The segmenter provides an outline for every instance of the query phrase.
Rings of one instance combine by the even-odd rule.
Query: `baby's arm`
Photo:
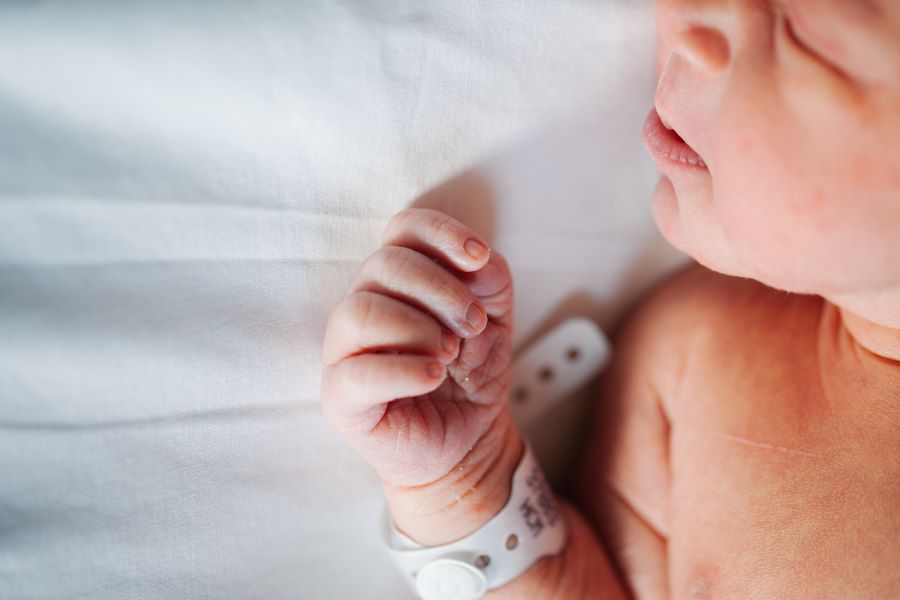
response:
[[[627,321],[616,341],[613,360],[602,379],[594,419],[578,483],[578,502],[603,538],[606,547],[632,596],[641,600],[668,598],[666,540],[668,533],[668,495],[670,487],[668,465],[668,423],[660,381],[669,370],[675,355],[665,356],[660,350],[660,340],[669,325],[660,322],[667,311],[665,305],[657,308],[655,300],[642,306]]]
[[[677,275],[653,292],[626,320],[616,340],[613,361],[602,378],[593,426],[579,480],[578,501],[588,519],[595,525],[614,564],[632,595],[641,599],[670,598],[670,585],[681,583],[685,565],[680,564],[679,544],[698,536],[671,536],[680,488],[673,483],[674,459],[669,437],[685,436],[685,423],[699,423],[698,415],[685,412],[686,404],[680,399],[686,373],[703,371],[711,382],[717,378],[712,362],[698,348],[697,341],[719,334],[720,329],[709,316],[735,304],[736,299],[722,294],[723,278],[695,265]]]
[[[492,251],[470,228],[439,212],[412,208],[399,214],[388,225],[383,246],[364,263],[346,296],[329,319],[324,347],[325,368],[321,393],[324,413],[382,478],[392,517],[398,529],[414,540],[428,546],[445,544],[473,533],[499,511],[508,500],[512,476],[522,454],[522,437],[509,415],[506,400],[508,386],[513,292],[509,270],[502,256]],[[625,596],[589,527],[573,508],[563,505],[569,529],[568,545],[560,555],[542,559],[521,577],[491,594],[492,598],[620,598]]]

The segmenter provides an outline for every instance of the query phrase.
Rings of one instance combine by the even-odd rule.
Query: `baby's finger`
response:
[[[387,295],[408,303],[430,314],[460,337],[469,338],[479,334],[486,326],[488,318],[483,305],[461,281],[446,269],[424,255],[408,248],[387,246],[378,250],[364,262],[351,287],[351,292],[368,291]]]
[[[467,272],[476,271],[485,265],[491,253],[489,246],[474,230],[457,220],[437,210],[418,208],[412,208],[403,211],[394,216],[387,225],[383,238],[383,245],[407,247],[439,260],[460,271]]]
[[[323,373],[321,388],[321,399],[323,411],[339,430],[357,433],[367,433],[375,427],[384,414],[387,404],[392,400],[426,394],[440,386],[446,375],[445,366],[433,357],[416,355],[392,354],[361,354],[326,367]]]
[[[483,304],[489,316],[494,319],[501,319],[511,316],[513,305],[514,293],[511,272],[505,259],[499,252],[494,251],[486,265],[476,272],[459,274],[459,278],[468,288]]]
[[[412,354],[430,355],[446,363],[451,362],[457,355],[460,344],[459,337],[439,324],[434,318],[402,301],[380,294],[364,291],[347,295],[333,311],[327,325],[323,353],[325,364],[331,365],[350,356],[364,352],[394,350]]]

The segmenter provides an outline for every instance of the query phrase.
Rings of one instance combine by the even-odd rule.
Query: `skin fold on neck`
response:
[[[871,293],[834,296],[825,298],[839,308],[844,326],[859,346],[880,357],[894,361],[900,361],[900,287],[889,290]]]

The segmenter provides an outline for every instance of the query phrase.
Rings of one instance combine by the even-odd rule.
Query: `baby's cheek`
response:
[[[754,278],[773,286],[783,288],[793,288],[798,256],[802,255],[809,236],[806,225],[815,211],[810,206],[809,200],[798,190],[788,188],[790,182],[773,185],[778,174],[768,173],[757,164],[756,177],[749,177],[743,172],[724,176],[717,184],[716,211],[723,230],[739,260]]]
[[[836,113],[826,120],[814,121],[802,113],[788,120],[778,106],[763,103],[750,109],[737,101],[720,114],[714,140],[715,155],[709,162],[714,166],[715,214],[740,261],[757,279],[772,286],[801,292],[832,293],[893,284],[900,275],[900,257],[900,246],[897,242],[900,219],[900,153],[887,150],[896,147],[900,134],[900,116],[895,122],[885,117],[864,127],[858,112]]]
[[[832,233],[840,226],[840,221],[833,208],[835,200],[824,186],[818,185],[810,189],[799,189],[785,199],[789,213],[791,223],[806,224],[815,234],[825,234]]]

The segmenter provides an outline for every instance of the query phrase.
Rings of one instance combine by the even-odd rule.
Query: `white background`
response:
[[[423,200],[466,216],[511,260],[518,291],[516,340],[521,342],[561,313],[581,312],[609,325],[642,288],[680,260],[656,235],[647,209],[655,174],[641,147],[639,132],[653,95],[653,28],[650,0],[452,0],[291,0],[212,2],[62,0],[0,3],[0,596],[19,599],[130,598],[402,598],[406,593],[378,545],[376,521],[381,505],[379,483],[325,423],[318,408],[319,346],[326,318],[363,257],[375,248],[387,217],[448,179]]]

